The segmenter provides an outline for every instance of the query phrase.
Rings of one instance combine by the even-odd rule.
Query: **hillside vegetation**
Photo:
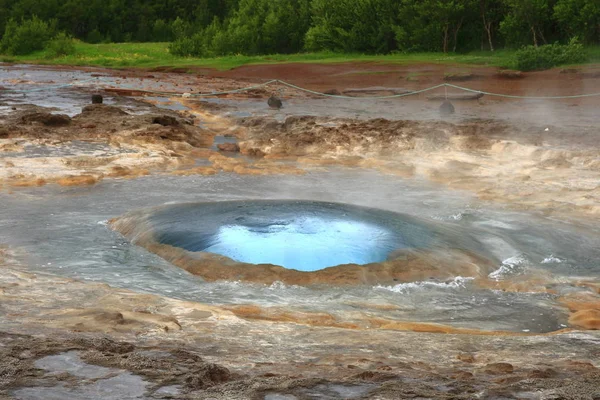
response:
[[[68,42],[76,39],[86,43],[163,42],[172,56],[191,57],[253,56],[271,54],[291,54],[301,52],[329,52],[355,54],[405,54],[418,52],[455,53],[463,54],[475,51],[495,51],[499,49],[522,49],[517,55],[523,59],[513,63],[525,69],[538,69],[560,64],[579,63],[587,60],[584,46],[600,45],[600,0],[275,0],[0,0],[0,54],[22,56],[49,49],[44,56],[48,58],[64,57],[77,53],[77,47]]]

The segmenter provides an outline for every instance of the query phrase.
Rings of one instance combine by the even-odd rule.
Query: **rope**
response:
[[[322,97],[357,100],[374,99],[387,99],[400,98],[420,94],[444,87],[447,98],[447,88],[452,88],[473,93],[480,93],[489,96],[515,99],[546,100],[566,99],[587,98],[600,96],[600,93],[595,93],[561,96],[523,96],[495,93],[444,83],[423,89],[409,92],[383,96],[359,96],[361,97],[343,95],[329,94],[315,91],[292,84],[278,79],[274,79],[261,84],[231,90],[206,93],[191,93],[189,97],[208,97],[240,93],[265,87],[279,84],[290,88]],[[24,93],[48,90],[53,90],[68,87],[73,87],[95,80],[93,78],[79,82],[67,84],[49,86],[33,89],[14,89],[9,91],[20,93]],[[123,89],[131,90],[145,93],[175,97],[183,97],[184,94],[171,92],[146,90],[133,88],[123,87]]]
[[[228,94],[233,94],[245,91],[263,87],[273,84],[280,84],[304,92],[324,97],[359,100],[370,99],[386,99],[406,97],[423,93],[443,87],[445,88],[447,98],[447,88],[449,87],[473,93],[481,93],[490,96],[518,99],[568,99],[592,97],[600,96],[600,93],[595,93],[564,96],[522,96],[502,94],[472,89],[451,84],[445,83],[419,90],[398,94],[383,96],[362,96],[360,97],[341,95],[328,94],[311,90],[280,80],[271,80],[262,84],[240,89],[220,92],[202,93],[191,94],[191,97],[207,97]],[[172,92],[170,95],[174,95]]]
[[[474,93],[483,93],[484,95],[491,96],[508,98],[519,99],[531,99],[535,100],[554,99],[569,99],[580,98],[593,97],[600,96],[600,93],[595,93],[575,95],[561,96],[522,96],[502,94],[477,90],[472,89],[445,83],[446,86]]]

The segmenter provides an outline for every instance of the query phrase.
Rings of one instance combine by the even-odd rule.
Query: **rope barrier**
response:
[[[495,93],[444,83],[423,89],[390,95],[380,96],[353,96],[323,93],[298,86],[282,80],[274,79],[261,84],[231,90],[206,93],[195,93],[187,95],[186,94],[162,91],[145,90],[141,89],[122,87],[123,89],[159,95],[174,97],[209,97],[239,93],[262,88],[272,85],[282,85],[290,88],[322,97],[357,100],[374,99],[374,100],[399,98],[416,95],[444,87],[447,94],[447,88],[452,88],[473,93],[480,93],[487,96],[529,100],[547,100],[570,99],[595,97],[600,96],[600,93],[594,93],[574,95],[556,96],[523,96]],[[92,78],[81,82],[60,85],[46,86],[42,88],[30,89],[13,89],[12,92],[20,93],[24,93],[48,90],[53,90],[68,87],[75,87],[89,82],[95,80]]]
[[[315,91],[295,85],[285,81],[279,80],[271,80],[262,84],[240,89],[228,91],[207,93],[199,93],[191,94],[191,97],[207,97],[228,94],[232,94],[263,87],[273,84],[280,84],[304,92],[324,97],[359,100],[370,99],[388,99],[405,97],[423,93],[443,87],[447,89],[448,87],[474,93],[481,93],[490,96],[520,99],[531,99],[535,100],[552,99],[568,99],[592,97],[600,96],[600,93],[594,93],[577,95],[559,96],[522,96],[502,94],[472,89],[447,83],[444,83],[427,88],[410,92],[384,96],[363,96],[359,97],[353,96],[329,94]]]
[[[600,96],[600,93],[595,93],[575,95],[559,96],[522,96],[502,94],[477,90],[472,89],[445,83],[446,86],[474,93],[481,93],[488,96],[502,97],[506,98],[523,99],[541,100],[548,99],[569,99],[580,98],[593,97]]]

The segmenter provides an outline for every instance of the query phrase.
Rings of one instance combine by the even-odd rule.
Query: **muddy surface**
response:
[[[360,64],[246,66],[229,71],[149,71],[1,66],[0,87],[0,185],[10,208],[0,221],[10,244],[3,249],[0,281],[0,398],[30,399],[153,398],[240,399],[392,399],[415,398],[464,399],[600,399],[600,290],[597,248],[600,207],[600,155],[597,98],[541,101],[484,96],[476,100],[454,101],[455,115],[441,117],[438,101],[426,97],[446,95],[441,91],[400,99],[371,100],[364,97],[401,93],[448,81],[477,90],[523,96],[573,95],[600,91],[597,65],[573,71],[552,70],[538,73],[510,74],[491,68],[426,65]],[[348,202],[399,211],[393,199],[398,190],[391,180],[412,182],[407,190],[422,190],[420,181],[468,194],[477,208],[496,207],[494,213],[522,213],[512,219],[535,224],[537,230],[518,229],[505,222],[487,220],[513,248],[529,245],[533,253],[520,256],[443,251],[407,254],[380,267],[340,266],[304,275],[275,266],[261,268],[208,254],[200,256],[154,242],[141,208],[182,201],[257,198],[309,198]],[[277,78],[314,90],[356,96],[352,99],[325,99],[289,88],[273,87],[207,98],[180,96],[241,88]],[[410,297],[415,317],[405,318],[409,306],[368,300],[374,290],[359,285],[380,285],[401,297]],[[111,224],[127,238],[163,258],[154,259],[120,238],[107,240],[90,226],[118,216]],[[132,280],[145,275],[128,275],[128,266],[137,271],[150,270],[160,278],[153,285],[116,284],[121,274]],[[440,194],[437,206],[465,225],[476,213],[454,214],[453,194]],[[100,261],[118,266],[104,279],[84,271]],[[472,315],[475,304],[498,318],[494,323],[478,322]],[[57,261],[75,271],[62,274],[49,246],[63,248],[75,258],[61,255]],[[280,290],[307,298],[274,303],[269,297]],[[269,111],[265,100],[275,92],[284,100],[281,111]],[[356,174],[357,185],[381,195],[360,195],[361,190],[345,183],[344,175]],[[36,216],[44,198],[49,218],[27,220],[28,206]],[[112,242],[126,251],[121,255],[94,253]],[[465,302],[437,290],[459,290],[473,298]],[[453,318],[424,318],[428,308],[452,314]],[[347,289],[337,287],[357,286],[341,308],[335,308]],[[546,251],[547,243],[558,243],[565,242],[558,256]],[[90,105],[92,93],[103,93],[106,104]],[[501,253],[508,245],[490,240],[485,245]],[[176,276],[173,265],[202,277]],[[58,228],[36,231],[37,220]],[[415,288],[436,294],[412,298]],[[84,221],[79,230],[77,222],[58,223],[61,217]],[[335,285],[331,293],[313,284]],[[97,206],[90,220],[80,216]],[[521,260],[538,258],[535,268]],[[194,285],[206,290],[192,295]],[[546,321],[525,324],[539,316]]]

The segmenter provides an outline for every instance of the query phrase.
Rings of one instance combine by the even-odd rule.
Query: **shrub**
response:
[[[549,45],[545,45],[537,47],[533,46],[526,46],[516,52],[516,68],[523,71],[542,70],[548,69],[558,65],[582,63],[586,61],[587,55],[583,46],[576,39],[572,39],[568,45],[561,45],[557,43]]]
[[[199,57],[204,55],[203,48],[203,42],[201,34],[196,34],[190,37],[182,37],[177,39],[169,45],[168,49],[171,54],[178,56],[187,57],[192,56]]]
[[[171,24],[170,29],[173,36],[177,39],[193,35],[193,27],[189,22],[185,21],[178,16]]]
[[[45,48],[49,40],[54,36],[55,32],[54,23],[48,23],[39,19],[34,15],[30,20],[22,20],[21,24],[17,24],[14,20],[10,20],[5,29],[5,32],[0,43],[0,51],[10,55],[25,55]]]
[[[48,43],[47,50],[47,56],[50,58],[54,58],[74,54],[76,51],[74,41],[72,37],[63,32],[61,32],[56,36]]]

